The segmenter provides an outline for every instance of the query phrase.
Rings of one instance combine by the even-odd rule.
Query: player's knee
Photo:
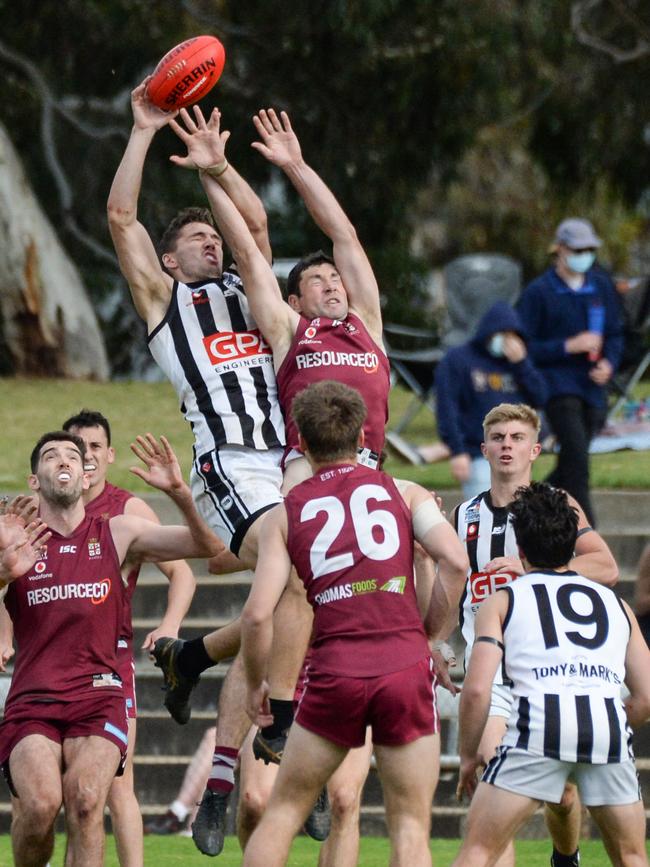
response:
[[[77,824],[90,823],[102,816],[104,805],[106,801],[106,795],[99,792],[97,787],[90,785],[76,785],[64,787],[64,802],[67,820]]]
[[[356,786],[349,785],[328,786],[328,793],[332,817],[332,822],[339,825],[343,825],[357,820],[359,808],[360,793]]]
[[[134,809],[138,810],[139,806],[134,792],[132,786],[127,785],[125,781],[116,777],[109,791],[106,803],[109,810],[113,818],[119,817],[123,815],[129,815]]]
[[[265,811],[268,801],[268,793],[258,789],[244,789],[241,794],[238,809],[238,821],[241,827],[251,831],[256,827]]]
[[[564,789],[561,800],[559,804],[547,804],[548,809],[559,816],[564,816],[570,814],[576,807],[578,800],[577,788],[571,784],[567,784]]]
[[[53,792],[45,790],[20,796],[17,813],[22,825],[33,839],[45,837],[53,825],[61,806],[61,799]]]

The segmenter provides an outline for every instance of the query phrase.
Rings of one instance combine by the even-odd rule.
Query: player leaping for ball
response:
[[[311,382],[334,378],[360,390],[368,409],[360,460],[375,469],[383,445],[390,384],[388,362],[380,342],[382,328],[378,286],[370,263],[353,226],[338,201],[317,173],[303,161],[300,146],[285,113],[280,120],[272,110],[260,112],[254,120],[262,141],[255,145],[270,161],[282,167],[304,201],[313,219],[333,243],[333,258],[321,252],[303,258],[289,276],[290,302],[285,302],[269,265],[264,261],[222,182],[228,171],[221,172],[220,130],[195,107],[194,112],[180,111],[184,127],[172,121],[171,125],[189,150],[187,156],[174,161],[184,167],[202,169],[201,178],[217,223],[244,279],[251,310],[272,350],[287,433],[284,491],[312,473],[299,449],[297,432],[290,416],[294,397]],[[273,722],[257,735],[254,746],[256,756],[266,761],[279,761],[293,715],[293,692],[309,637],[312,615],[304,600],[304,591],[294,576],[274,615],[275,633],[271,677]],[[240,839],[242,843],[256,822],[266,798],[262,769],[246,766],[247,753],[243,753],[240,810]],[[356,798],[347,796],[342,824],[357,827]],[[336,850],[332,863],[344,864],[335,833],[327,848]],[[354,773],[354,788],[360,790],[365,774]],[[350,862],[356,862],[352,840]],[[197,822],[202,823],[205,811],[199,811]],[[180,665],[185,661],[185,650],[178,657]],[[215,164],[219,170],[204,171]],[[332,826],[338,827],[338,814]]]
[[[261,337],[250,312],[242,281],[234,267],[223,269],[222,244],[208,209],[194,208],[179,212],[162,237],[160,261],[150,237],[136,215],[145,159],[156,132],[174,116],[155,107],[146,96],[147,79],[132,92],[133,129],[108,198],[108,221],[116,251],[138,312],[147,325],[150,351],[177,391],[179,402],[195,436],[191,484],[196,505],[203,518],[247,568],[255,566],[260,523],[266,511],[281,501],[282,470],[280,466],[285,439],[270,348]],[[244,710],[243,668],[237,661],[228,673],[220,694],[215,767],[220,811],[234,785],[234,769],[240,745],[250,725]],[[186,670],[174,680],[167,679],[166,705],[178,723],[187,723],[191,711],[186,698],[196,680],[191,671],[205,669],[225,654],[218,634],[208,646],[201,638],[183,644],[171,638],[156,642],[155,654],[160,665],[171,664],[182,644]],[[219,158],[208,171],[215,173],[246,224],[266,262],[271,258],[263,203],[223,155],[228,133],[218,134],[218,112],[212,115],[219,143]]]

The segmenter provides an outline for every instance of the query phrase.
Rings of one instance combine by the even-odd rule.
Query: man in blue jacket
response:
[[[591,526],[595,523],[589,491],[589,442],[605,423],[607,406],[606,387],[619,362],[624,347],[620,304],[614,285],[605,271],[594,265],[597,250],[602,244],[589,221],[570,217],[558,226],[552,248],[555,258],[553,265],[526,287],[517,305],[517,309],[529,336],[529,353],[545,378],[549,396],[544,410],[559,444],[558,462],[547,481],[571,493],[584,509]]]
[[[490,468],[481,451],[483,436],[483,419],[491,409],[501,403],[526,403],[534,407],[544,406],[547,394],[543,378],[528,357],[525,332],[518,315],[506,302],[498,301],[483,315],[473,339],[448,351],[439,364],[436,373],[437,417],[439,435],[451,452],[450,464],[452,473],[462,486],[464,500],[490,488]]]

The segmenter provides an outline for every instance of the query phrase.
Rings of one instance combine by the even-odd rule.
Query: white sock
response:
[[[189,812],[189,810],[183,803],[176,799],[169,807],[170,811],[177,817],[180,822],[183,822],[186,818]]]

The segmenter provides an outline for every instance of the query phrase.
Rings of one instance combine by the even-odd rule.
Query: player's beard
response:
[[[58,487],[56,481],[46,480],[42,480],[40,486],[40,495],[50,504],[63,508],[67,508],[75,504],[81,498],[83,481],[81,476],[74,485],[70,485],[66,487]]]

